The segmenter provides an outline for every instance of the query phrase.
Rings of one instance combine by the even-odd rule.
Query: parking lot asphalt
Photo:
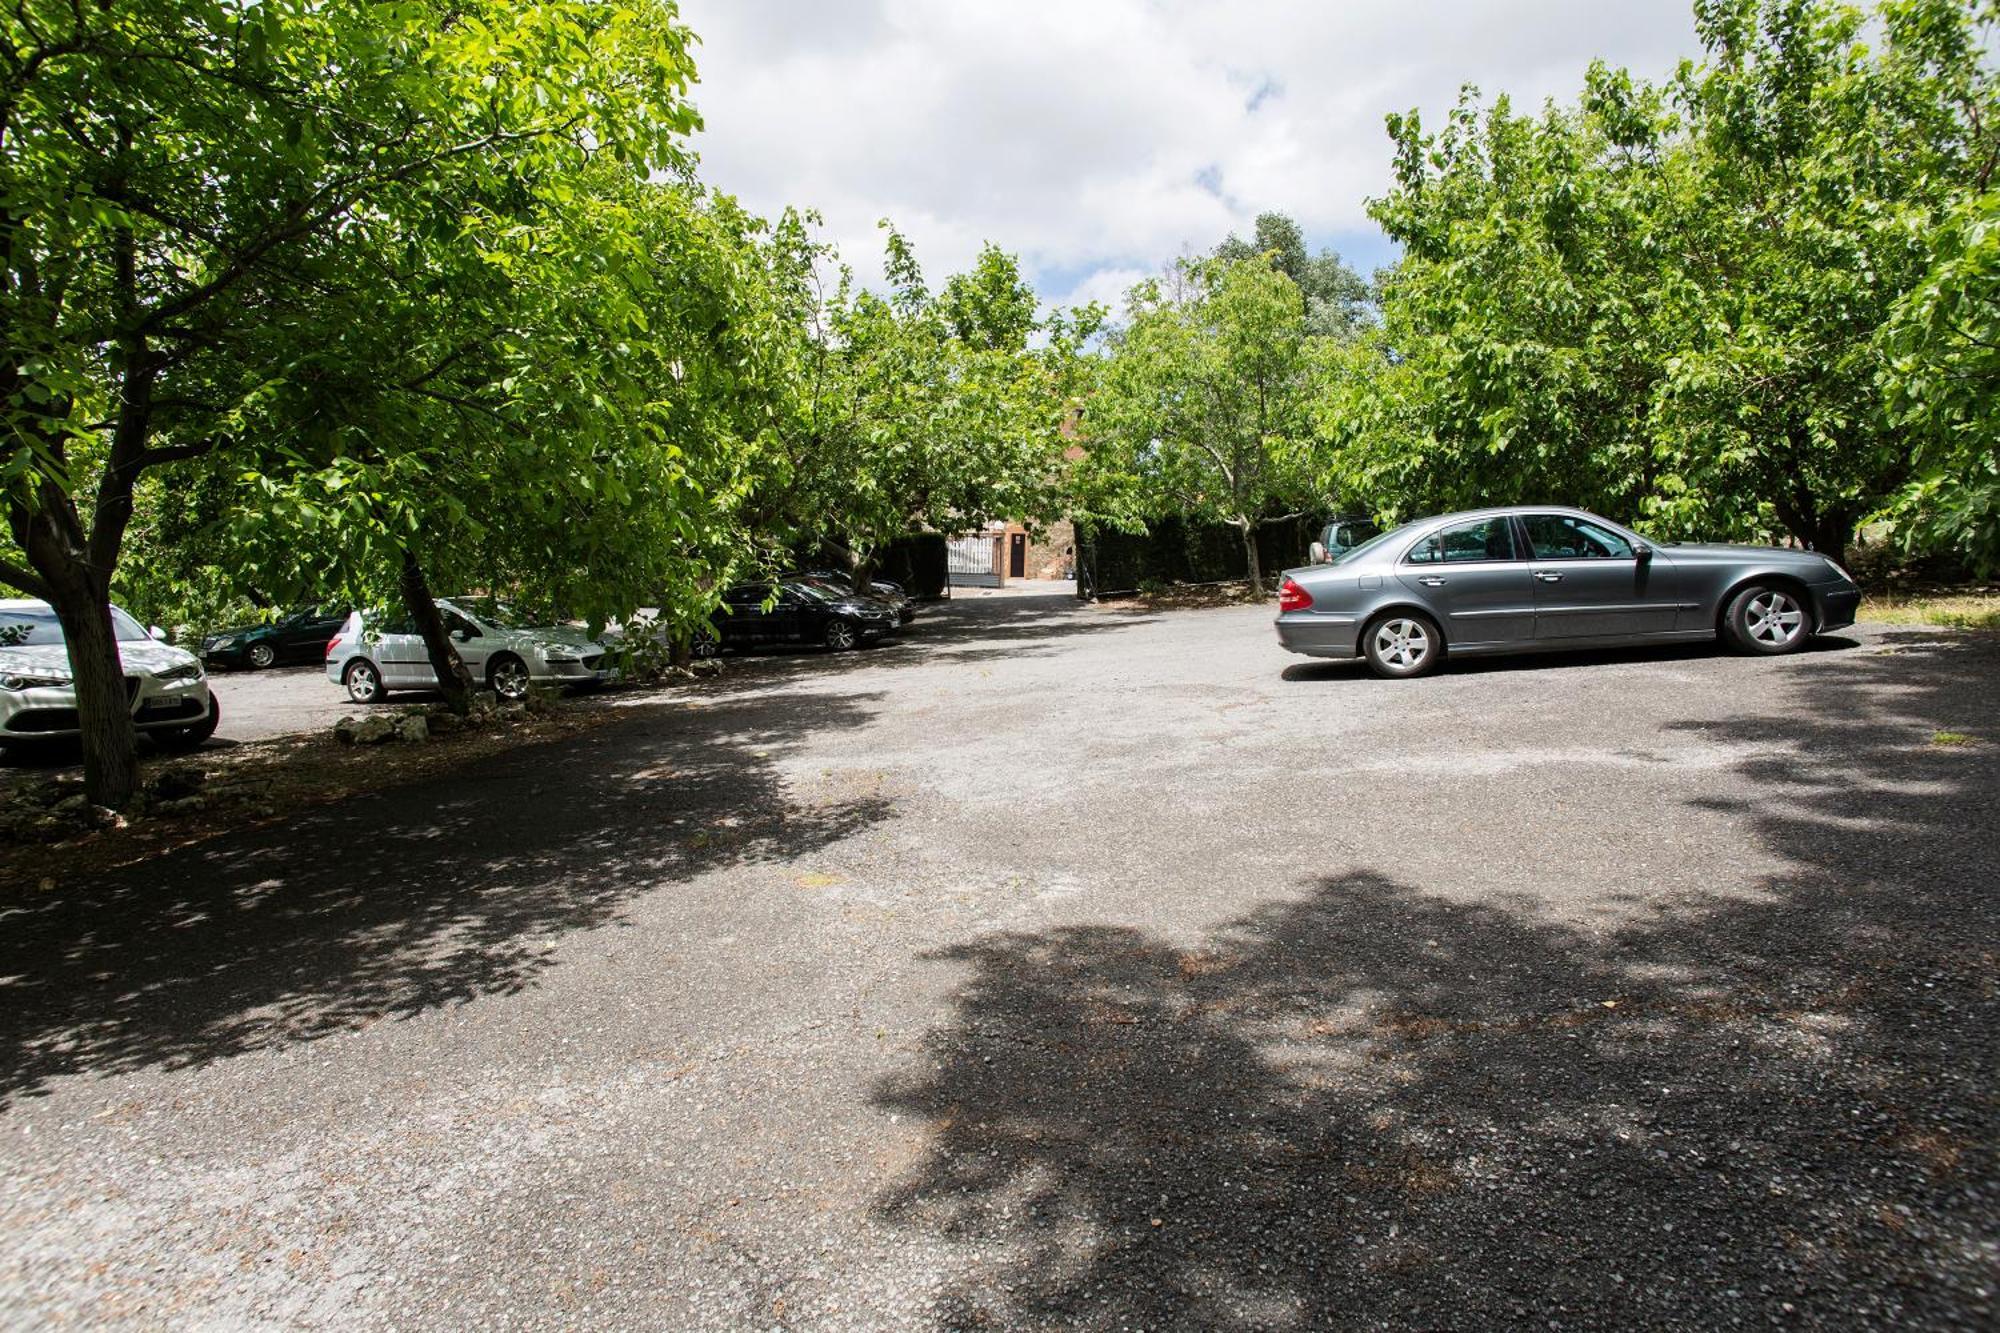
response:
[[[210,672],[211,687],[223,710],[216,735],[224,741],[245,742],[303,731],[329,728],[342,717],[363,711],[349,700],[341,686],[327,680],[321,665],[279,667],[264,671],[228,670]]]
[[[2000,1281],[1995,876],[2000,850],[2000,639],[1865,626],[1776,662],[1689,648],[1458,664],[1435,678],[1395,683],[1281,653],[1263,607],[1161,613],[996,596],[934,612],[899,646],[741,661],[714,690],[636,701],[620,723],[89,879],[0,899],[0,1325],[15,1327],[665,1328],[1992,1327]]]

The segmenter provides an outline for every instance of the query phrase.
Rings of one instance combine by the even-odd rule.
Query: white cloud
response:
[[[1209,247],[1268,208],[1291,213],[1314,239],[1339,245],[1365,267],[1387,251],[1364,206],[1390,182],[1384,114],[1418,107],[1435,123],[1467,81],[1530,106],[1574,95],[1593,56],[1655,76],[1696,51],[1688,0],[1239,0],[1230,4],[1179,0],[851,0],[683,0],[683,15],[699,36],[703,178],[768,214],[789,203],[818,208],[847,260],[873,281],[881,249],[876,219],[893,218],[934,277],[962,268],[988,239],[1020,255],[1048,299],[1104,299],[1178,254]]]

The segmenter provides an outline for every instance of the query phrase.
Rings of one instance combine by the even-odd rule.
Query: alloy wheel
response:
[[[1431,639],[1425,625],[1412,619],[1396,618],[1384,622],[1376,629],[1375,646],[1378,657],[1386,664],[1400,671],[1413,671],[1425,661],[1432,649]]]
[[[497,695],[510,701],[522,699],[527,695],[530,685],[530,676],[523,662],[510,658],[495,664],[491,673],[491,683]]]
[[[853,648],[858,638],[853,625],[843,620],[833,620],[827,627],[825,636],[827,648],[836,651],[845,651]]]
[[[1772,647],[1785,646],[1797,639],[1804,630],[1805,618],[1802,607],[1784,591],[1766,589],[1751,600],[1744,613],[1744,622],[1748,635],[1758,643]]]
[[[259,643],[252,646],[248,655],[249,662],[254,668],[263,669],[271,667],[275,661],[275,653],[271,645],[264,643]]]
[[[374,701],[380,692],[379,674],[366,662],[358,662],[347,668],[345,684],[351,700],[358,703],[369,703]]]

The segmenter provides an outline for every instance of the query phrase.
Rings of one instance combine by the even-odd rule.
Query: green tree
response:
[[[1947,550],[1962,553],[1980,578],[2000,569],[2000,191],[1989,190],[1966,201],[1933,235],[1931,266],[1921,282],[1902,299],[1882,336],[1887,359],[1883,374],[1891,420],[1906,432],[1911,446],[1912,480],[1888,507],[1906,546],[1913,550]]]
[[[1383,288],[1384,336],[1377,355],[1347,357],[1330,376],[1319,419],[1337,443],[1329,472],[1352,485],[1373,485],[1381,508],[1561,497],[1677,533],[1784,531],[1840,560],[1858,522],[1908,481],[1910,452],[1883,408],[1881,330],[1929,263],[1925,235],[1991,172],[2000,117],[1987,64],[1996,6],[1957,0],[1890,0],[1873,15],[1816,0],[1701,0],[1695,18],[1709,56],[1659,87],[1595,66],[1580,106],[1518,117],[1503,97],[1484,113],[1470,91],[1439,133],[1426,133],[1417,116],[1391,117],[1398,185],[1373,211],[1407,253]]]
[[[758,507],[767,529],[787,541],[834,545],[865,566],[882,544],[915,531],[958,532],[997,518],[1052,518],[1062,502],[1066,420],[1078,398],[1086,346],[1102,314],[1096,308],[1037,316],[1037,300],[1012,257],[988,245],[970,272],[953,276],[934,294],[907,240],[885,223],[887,294],[858,290],[844,270],[830,293],[820,288],[818,274],[833,256],[809,242],[802,219],[781,222],[776,239],[786,253],[773,267],[784,274],[795,319],[795,390],[767,455],[778,463],[759,484]]]
[[[744,547],[738,518],[761,428],[774,317],[754,275],[759,224],[732,203],[685,186],[604,170],[587,172],[529,228],[495,227],[458,281],[439,283],[437,306],[404,304],[347,322],[348,339],[325,350],[320,373],[274,404],[266,437],[275,442],[244,477],[260,498],[238,512],[239,567],[271,586],[347,587],[360,598],[394,596],[415,616],[452,704],[463,708],[471,685],[431,606],[430,588],[502,592],[543,612],[602,623],[653,606],[685,635],[712,607],[712,586]],[[391,327],[399,311],[414,327]]]
[[[1283,213],[1267,212],[1256,217],[1252,238],[1248,242],[1232,234],[1216,247],[1215,257],[1229,262],[1261,254],[1271,254],[1275,267],[1297,287],[1308,334],[1325,337],[1352,337],[1373,321],[1374,292],[1369,282],[1354,271],[1331,249],[1322,249],[1317,255],[1309,254],[1302,231],[1294,220]]]
[[[1256,537],[1260,525],[1310,501],[1314,440],[1310,417],[1313,360],[1296,285],[1262,253],[1243,259],[1184,262],[1166,283],[1148,280],[1131,291],[1128,324],[1114,339],[1089,408],[1089,485],[1104,515],[1129,526],[1171,513],[1227,524],[1240,533],[1251,586],[1263,589]]]
[[[520,220],[592,156],[615,158],[639,170],[683,164],[677,138],[697,123],[682,94],[692,75],[685,34],[664,2],[611,6],[568,0],[348,6],[296,0],[119,0],[93,5],[27,0],[0,17],[0,235],[7,255],[0,276],[0,395],[6,432],[0,473],[13,552],[0,553],[0,579],[51,601],[64,626],[76,678],[88,790],[99,803],[123,805],[137,785],[134,743],[105,605],[140,481],[150,471],[221,458],[247,446],[244,425],[337,331],[328,320],[352,312],[358,287],[393,292],[397,273],[429,280],[455,266],[425,263],[424,253],[461,244],[454,206],[470,179],[485,199],[513,198]],[[389,273],[378,262],[393,253],[404,259]]]

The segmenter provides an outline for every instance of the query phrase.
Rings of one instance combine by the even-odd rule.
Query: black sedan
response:
[[[823,568],[786,576],[787,579],[801,579],[828,587],[837,594],[843,596],[857,594],[887,603],[896,610],[900,623],[907,624],[915,617],[915,602],[902,585],[891,580],[877,579],[870,580],[865,589],[861,588],[851,573]]]
[[[710,619],[717,634],[698,636],[693,646],[696,656],[713,656],[723,648],[770,644],[816,644],[841,652],[895,632],[901,621],[895,608],[885,602],[844,591],[813,579],[791,578],[772,584],[739,584],[725,590],[722,604]]]
[[[201,641],[200,656],[209,667],[264,669],[281,663],[322,662],[329,641],[339,632],[348,615],[345,606],[307,606],[289,609],[274,621],[230,629],[209,635]]]

